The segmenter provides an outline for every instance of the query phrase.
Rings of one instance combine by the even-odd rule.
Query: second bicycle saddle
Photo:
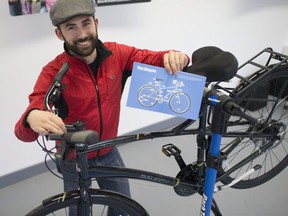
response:
[[[227,81],[234,77],[237,72],[238,66],[238,62],[235,56],[229,52],[224,51],[217,47],[211,46],[208,46],[197,49],[192,55],[192,65],[186,67],[182,70],[185,72],[201,75],[207,77],[207,82],[222,81]]]

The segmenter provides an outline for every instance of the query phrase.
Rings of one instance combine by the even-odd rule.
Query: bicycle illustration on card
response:
[[[191,105],[191,102],[190,97],[180,88],[185,86],[184,81],[172,80],[172,86],[166,86],[162,83],[163,79],[157,78],[153,78],[153,82],[150,82],[140,87],[138,91],[138,98],[137,96],[138,101],[142,106],[147,107],[151,107],[155,105],[157,103],[161,104],[165,102],[169,104],[170,109],[174,112],[180,114],[184,113],[188,111]]]

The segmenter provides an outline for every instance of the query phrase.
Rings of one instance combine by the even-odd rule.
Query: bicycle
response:
[[[187,111],[190,107],[191,103],[190,97],[178,87],[183,87],[185,84],[176,80],[172,81],[173,86],[169,86],[167,87],[161,83],[163,80],[158,78],[154,78],[154,84],[150,83],[141,87],[138,91],[138,101],[142,106],[146,107],[150,107],[154,106],[158,101],[158,103],[162,103],[164,102],[168,103],[170,108],[173,112],[181,114],[187,112]]]
[[[72,149],[76,149],[79,172],[79,190],[59,194],[44,200],[42,204],[27,214],[28,216],[35,215],[57,215],[57,211],[72,206],[78,206],[79,215],[92,215],[97,211],[94,206],[102,205],[104,210],[106,206],[117,208],[128,215],[145,216],[150,215],[142,206],[133,199],[115,192],[91,188],[91,179],[99,177],[118,177],[142,180],[173,187],[175,192],[181,196],[187,196],[199,193],[202,197],[201,215],[209,216],[211,211],[217,216],[222,215],[212,194],[228,187],[242,189],[255,187],[268,181],[279,173],[288,165],[287,140],[286,136],[288,111],[286,106],[288,89],[288,57],[274,51],[270,48],[266,48],[238,68],[238,63],[235,57],[230,53],[225,52],[216,47],[204,47],[194,52],[192,56],[193,64],[184,70],[189,72],[207,76],[207,85],[205,89],[198,121],[186,120],[171,130],[142,133],[117,137],[109,140],[99,141],[97,132],[84,129],[84,124],[80,122],[67,126],[69,132],[63,135],[50,134],[46,137],[50,140],[62,140],[62,151],[56,154],[52,151],[43,147],[48,154],[53,154],[64,159],[67,153]],[[87,166],[85,154],[104,147],[117,145],[142,140],[183,135],[197,135],[197,161],[186,165],[181,155],[181,150],[173,144],[164,144],[161,151],[168,157],[173,156],[180,168],[179,173],[174,177],[163,175],[141,170],[115,167]],[[50,109],[61,93],[61,80],[70,66],[62,68],[52,84],[45,98],[46,108]],[[239,74],[245,65],[259,68],[251,75],[246,77]],[[235,89],[222,86],[233,77],[241,80]],[[269,55],[265,66],[255,61],[265,55]],[[268,91],[263,97],[263,89]]]

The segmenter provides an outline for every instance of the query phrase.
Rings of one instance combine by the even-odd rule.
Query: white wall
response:
[[[235,0],[204,0],[200,1],[192,0],[153,0],[149,3],[129,4],[125,5],[100,7],[96,8],[100,26],[99,30],[100,38],[104,41],[115,41],[139,47],[160,50],[171,48],[181,50],[190,55],[197,48],[207,45],[213,45],[229,51],[236,55],[240,63],[245,61],[266,47],[271,47],[275,50],[281,52],[284,44],[288,39],[287,23],[288,13],[288,0],[255,0],[251,1]],[[14,137],[14,125],[26,107],[28,102],[27,98],[42,67],[57,54],[62,51],[62,43],[54,36],[54,29],[50,22],[48,13],[25,16],[11,17],[9,14],[7,1],[0,1],[0,25],[2,29],[0,39],[0,97],[1,101],[0,124],[0,143],[1,147],[0,160],[1,164],[0,176],[22,169],[43,161],[44,154],[35,143],[23,143]],[[168,118],[168,116],[129,109],[124,107],[121,118],[120,133],[124,133],[144,126],[154,122]]]

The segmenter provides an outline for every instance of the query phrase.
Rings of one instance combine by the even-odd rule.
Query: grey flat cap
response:
[[[57,0],[53,5],[50,10],[49,14],[53,25],[56,26],[77,16],[84,15],[94,15],[95,13],[95,8],[93,4],[92,0]]]

